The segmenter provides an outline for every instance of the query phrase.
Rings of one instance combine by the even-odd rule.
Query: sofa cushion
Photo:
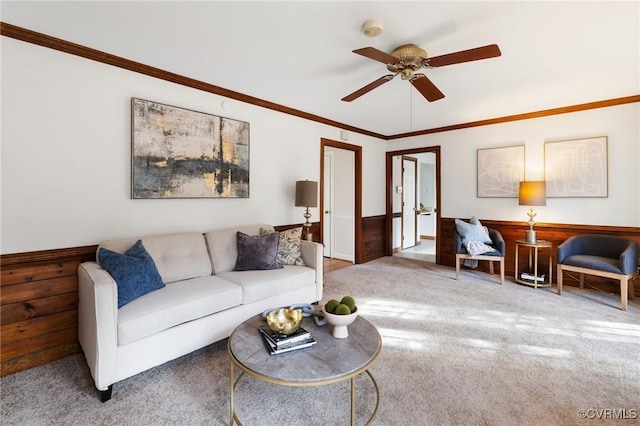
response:
[[[105,248],[100,248],[98,252],[98,258],[101,265],[113,278],[116,282],[118,290],[118,309],[141,296],[161,288],[165,286],[153,260],[146,250],[141,240],[138,240],[132,247],[123,254],[118,253]]]
[[[233,271],[222,273],[217,276],[238,285],[242,288],[242,304],[248,304],[263,299],[281,294],[311,285],[315,285],[315,270],[311,268],[303,266],[284,266],[283,269],[278,269],[263,271]]]
[[[237,285],[215,276],[207,276],[167,284],[164,288],[141,297],[128,304],[118,311],[118,345],[123,345],[155,334],[171,327],[215,313],[242,304],[242,289]]]
[[[234,271],[262,270],[281,269],[282,265],[276,260],[280,238],[279,233],[275,233],[263,236],[251,236],[238,231],[237,234],[237,250],[238,254]]]
[[[230,271],[234,269],[237,257],[237,230],[248,235],[259,235],[260,227],[267,227],[270,225],[256,225],[254,226],[245,226],[215,230],[205,233],[205,239],[209,250],[210,260],[215,274]]]
[[[213,271],[204,237],[201,233],[195,232],[150,236],[140,238],[148,252],[153,259],[164,282],[168,283],[192,278],[211,275]],[[100,246],[119,253],[122,253],[138,239],[120,239],[102,242]]]
[[[280,239],[278,248],[277,261],[283,265],[290,265],[305,266],[305,262],[302,258],[301,249],[301,243],[302,227],[298,227],[296,228],[292,228],[284,231],[280,231]],[[260,233],[262,235],[266,235],[277,232],[272,228],[261,228]]]

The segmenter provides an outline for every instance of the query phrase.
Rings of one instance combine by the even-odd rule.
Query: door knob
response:
[[[331,211],[327,210],[323,212],[326,214],[330,214],[330,212]]]

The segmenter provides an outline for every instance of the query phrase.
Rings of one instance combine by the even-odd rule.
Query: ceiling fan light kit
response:
[[[361,48],[352,52],[386,64],[388,70],[393,73],[382,77],[343,98],[343,101],[350,102],[389,81],[399,74],[402,80],[407,80],[430,102],[444,98],[444,94],[433,84],[425,74],[414,72],[421,68],[427,69],[497,57],[501,55],[499,47],[495,44],[480,47],[429,58],[425,50],[414,44],[408,44],[398,47],[390,55],[372,47]]]
[[[370,19],[365,21],[362,26],[362,30],[365,35],[369,37],[375,37],[381,34],[383,30],[383,24],[382,20],[378,19]]]

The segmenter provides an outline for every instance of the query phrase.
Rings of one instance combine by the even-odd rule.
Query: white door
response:
[[[334,184],[333,165],[333,152],[327,150],[324,154],[324,189],[323,200],[324,210],[323,215],[324,257],[333,258],[333,236],[334,228],[332,210],[333,212],[333,188]]]
[[[402,193],[403,197],[402,209],[403,225],[403,249],[415,246],[417,238],[416,213],[416,160],[411,160],[403,159],[403,189]]]

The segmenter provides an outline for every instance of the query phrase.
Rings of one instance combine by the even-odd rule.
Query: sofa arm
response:
[[[316,291],[316,300],[321,302],[323,294],[323,271],[324,259],[323,254],[324,248],[322,244],[315,242],[305,240],[301,240],[301,253],[304,261],[308,267],[315,269],[317,290]]]
[[[92,375],[98,390],[106,390],[109,386],[117,381],[116,357],[117,339],[117,285],[111,276],[95,262],[84,262],[78,266],[78,292],[79,296],[78,309],[78,337]]]
[[[621,254],[619,258],[619,266],[623,274],[627,275],[633,273],[637,270],[638,264],[638,244],[634,241],[630,241],[627,247]]]

